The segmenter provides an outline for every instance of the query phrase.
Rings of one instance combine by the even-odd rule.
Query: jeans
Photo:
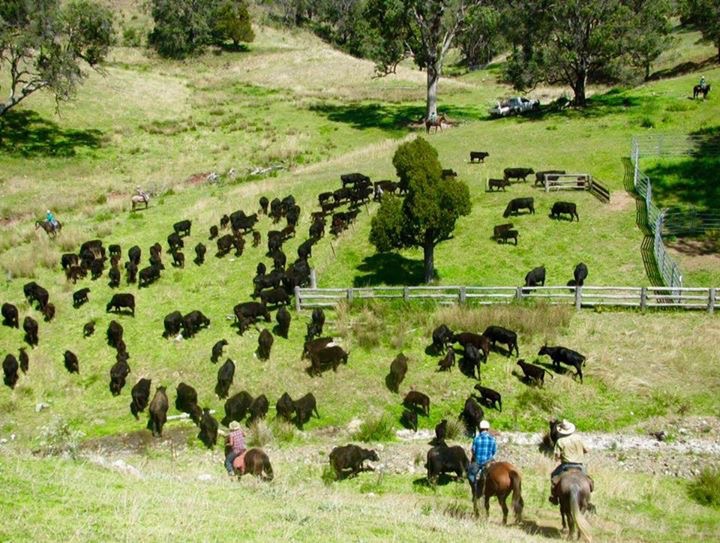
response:
[[[241,455],[243,451],[238,452],[232,451],[226,456],[225,463],[225,467],[229,475],[233,475],[234,473],[233,463],[236,458]]]
[[[468,470],[468,480],[474,484],[478,479],[478,478],[483,472],[487,465],[487,463],[481,465],[473,461],[469,463]]]
[[[577,468],[581,470],[586,475],[586,471],[584,465],[579,463],[562,463],[556,467],[551,474],[551,480],[565,471],[570,469]]]

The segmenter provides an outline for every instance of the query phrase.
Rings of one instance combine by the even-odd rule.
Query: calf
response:
[[[271,317],[265,305],[259,302],[245,302],[236,305],[233,310],[237,321],[245,320],[251,323],[256,323],[262,316],[266,322],[271,322]]]
[[[53,303],[50,302],[49,301],[41,311],[44,317],[45,322],[49,322],[50,321],[54,318],[55,314],[55,307]]]
[[[232,234],[226,234],[216,240],[217,250],[216,257],[220,258],[228,254],[233,247],[235,243],[234,238]]]
[[[404,379],[408,368],[408,358],[403,353],[399,353],[392,362],[390,367],[390,371],[386,379],[389,389],[394,392],[398,392],[398,388],[400,384]]]
[[[224,406],[225,416],[221,422],[223,425],[228,426],[233,421],[241,422],[245,417],[252,403],[253,399],[251,395],[246,391],[241,391],[226,400]]]
[[[287,305],[290,303],[290,299],[287,293],[283,287],[278,287],[270,290],[262,291],[259,294],[260,299],[262,304],[266,306],[275,305],[281,305],[279,304]]]
[[[504,231],[496,238],[499,244],[502,240],[503,243],[507,244],[510,239],[514,239],[514,245],[517,246],[518,242],[519,232],[513,229],[509,229]]]
[[[429,416],[430,412],[430,398],[426,395],[417,391],[412,390],[408,392],[403,400],[403,405],[409,408],[415,409],[419,408],[421,413],[425,416]]]
[[[538,286],[539,285],[544,286],[545,281],[546,271],[544,266],[540,266],[533,269],[525,275],[525,286],[528,287]]]
[[[252,246],[255,247],[259,247],[261,243],[261,235],[259,231],[253,231],[252,234]]]
[[[351,444],[345,446],[335,447],[331,452],[329,456],[330,465],[334,471],[337,479],[342,479],[351,476],[355,476],[360,472],[368,469],[362,464],[366,461],[379,461],[379,457],[374,450],[364,449]]]
[[[202,416],[199,423],[199,429],[198,438],[207,448],[212,449],[215,445],[217,441],[218,430],[219,426],[217,421],[211,414],[209,408],[204,408],[202,412]]]
[[[508,180],[513,179],[525,182],[528,175],[536,172],[531,168],[504,168],[504,179]]]
[[[176,389],[176,393],[175,408],[179,411],[188,414],[192,420],[196,425],[200,423],[202,412],[198,404],[198,399],[196,390],[191,386],[181,382]]]
[[[221,339],[214,344],[212,348],[211,358],[210,359],[212,363],[217,363],[218,359],[223,353],[223,348],[228,345],[227,340]]]
[[[507,345],[509,357],[515,349],[517,356],[519,356],[519,350],[517,342],[517,335],[515,332],[499,326],[494,326],[492,325],[487,327],[483,334],[483,335],[489,339],[492,347],[495,347],[495,343],[502,343]]]
[[[233,380],[235,371],[235,364],[231,359],[227,359],[225,363],[219,368],[217,376],[217,383],[215,389],[217,396],[221,399],[227,398],[229,390]]]
[[[192,222],[191,220],[183,220],[178,222],[173,225],[173,229],[175,233],[182,237],[190,235]]]
[[[296,424],[302,431],[304,424],[308,422],[313,414],[318,418],[320,417],[318,412],[316,399],[312,393],[308,393],[298,400],[293,402],[295,413]]]
[[[538,355],[546,355],[550,357],[556,370],[560,370],[560,363],[574,367],[576,371],[576,374],[580,379],[581,384],[583,381],[582,367],[586,360],[585,356],[571,349],[559,346],[549,347],[545,345],[539,350]]]
[[[249,411],[250,415],[247,421],[248,425],[252,424],[260,419],[264,419],[268,413],[269,407],[269,403],[267,398],[263,393],[261,395],[255,398],[250,406]]]
[[[69,373],[79,373],[79,364],[77,356],[73,352],[66,350],[64,354],[64,364],[66,368]]]
[[[439,354],[445,351],[448,344],[452,342],[453,334],[449,327],[444,324],[442,324],[432,331],[432,348],[434,352]]]
[[[167,420],[167,413],[169,404],[165,386],[158,386],[155,394],[149,405],[149,418],[147,427],[152,431],[152,435],[159,437],[161,436],[163,427]]]
[[[108,273],[109,283],[108,283],[110,288],[117,288],[120,286],[121,274],[119,268],[114,266],[110,268]]]
[[[83,327],[83,336],[86,338],[93,335],[95,331],[95,321],[88,321]]]
[[[216,225],[212,225],[209,230],[209,235],[208,240],[212,240],[217,238],[219,234],[218,226]]]
[[[112,347],[117,349],[118,346],[123,337],[124,330],[122,326],[114,320],[109,323],[106,335],[108,344]]]
[[[276,418],[282,418],[289,422],[292,418],[295,411],[295,407],[292,399],[287,392],[284,392],[282,396],[278,400],[276,404]]]
[[[502,412],[502,399],[500,393],[492,389],[476,384],[474,388],[480,393],[483,403],[489,407],[495,408]]]
[[[146,378],[142,378],[132,387],[131,394],[132,400],[130,406],[131,413],[138,421],[139,419],[138,414],[143,411],[147,407],[149,399],[151,380]]]
[[[571,202],[555,202],[552,207],[551,212],[549,217],[559,219],[561,214],[570,214],[570,221],[572,222],[574,216],[579,222],[579,216],[576,208],[576,204]]]
[[[467,471],[469,462],[464,448],[460,446],[447,447],[445,444],[431,448],[428,452],[425,466],[427,470],[427,477],[429,484],[434,485],[441,474],[446,473],[455,473],[458,480],[462,480]]]
[[[164,331],[162,335],[165,338],[177,336],[181,331],[183,324],[183,318],[182,314],[178,311],[173,311],[164,317]]]
[[[175,267],[184,268],[185,259],[184,255],[185,254],[178,250],[174,250],[170,252],[173,259],[173,264]]]
[[[73,305],[76,309],[81,306],[88,301],[88,295],[91,289],[87,288],[83,288],[78,290],[73,293]]]
[[[484,412],[478,403],[471,396],[466,399],[463,409],[459,415],[458,419],[463,421],[468,435],[473,436],[477,430],[478,431],[480,422],[484,419]]]
[[[535,214],[534,201],[533,197],[525,197],[521,198],[517,198],[510,200],[503,214],[503,217],[506,218],[512,214],[516,214],[523,209],[527,209],[530,213]]]
[[[277,311],[276,316],[277,326],[276,331],[277,335],[286,339],[288,338],[289,327],[291,322],[291,317],[290,313],[287,308],[283,306]]]
[[[154,282],[160,277],[160,272],[161,268],[159,264],[154,264],[139,271],[138,276],[138,284],[139,288],[148,286]]]
[[[488,190],[493,192],[493,189],[501,190],[505,191],[506,187],[510,186],[510,181],[506,179],[496,179],[492,178],[488,180]]]
[[[544,378],[546,371],[543,367],[528,363],[521,359],[516,364],[520,366],[527,381],[539,383],[541,386],[544,385]],[[552,377],[552,374],[549,375]]]
[[[576,286],[583,286],[584,282],[588,275],[588,268],[584,263],[580,263],[575,266],[574,272],[574,281]]]
[[[405,409],[402,414],[400,420],[401,424],[406,428],[411,429],[416,433],[418,429],[418,419],[416,410],[411,410]]]
[[[265,196],[261,196],[259,200],[260,210],[263,214],[267,215],[268,213],[269,199]]]
[[[270,356],[271,349],[274,341],[273,335],[266,329],[263,329],[260,333],[258,339],[257,357],[261,360],[268,360]]]
[[[445,437],[446,439],[448,420],[444,419],[435,426],[435,437],[431,440],[430,445],[437,446],[441,445],[446,446]]]
[[[326,347],[316,352],[310,353],[311,367],[309,372],[313,375],[320,375],[322,371],[331,367],[335,371],[341,362],[347,365],[348,355],[340,346],[332,346]]]
[[[33,302],[37,302],[38,308],[42,310],[49,301],[49,295],[48,291],[33,281],[28,283],[23,286],[23,291],[28,303],[32,305]]]
[[[226,229],[230,223],[230,217],[226,214],[225,214],[221,217],[220,222],[220,228],[222,229]]]
[[[16,358],[13,354],[7,354],[3,362],[4,384],[14,390],[16,384],[19,379],[18,373],[19,367],[18,362]]]
[[[545,176],[549,174],[564,174],[567,172],[564,170],[546,170],[544,171],[540,171],[536,172],[535,185],[544,185],[545,181]]]
[[[171,253],[176,251],[184,247],[184,243],[181,237],[176,233],[172,233],[167,237],[167,241],[169,249]]]
[[[438,365],[439,367],[439,371],[449,371],[455,363],[455,352],[453,347],[449,347],[447,352],[444,358],[439,361]]]
[[[133,317],[135,316],[135,300],[133,294],[125,293],[121,293],[119,294],[114,294],[111,299],[108,303],[106,307],[106,312],[113,310],[117,312],[124,308],[128,309]]]
[[[23,323],[23,329],[25,333],[25,341],[31,346],[37,346],[39,341],[38,336],[38,324],[36,320],[29,316],[25,316]]]
[[[138,266],[135,262],[131,261],[125,262],[126,276],[126,280],[128,284],[137,282]]]
[[[110,379],[109,388],[112,396],[117,396],[120,394],[126,383],[126,377],[131,371],[127,361],[121,358],[110,368]]]
[[[78,279],[86,277],[87,273],[85,269],[81,266],[70,266],[66,271],[66,279],[73,282],[74,285]]]
[[[19,364],[20,368],[23,373],[27,373],[29,369],[29,358],[24,347],[19,348]]]
[[[18,310],[16,306],[10,303],[3,303],[1,310],[1,312],[3,319],[3,325],[16,328],[19,328],[19,314]]]
[[[484,159],[488,157],[489,153],[488,152],[478,151],[471,151],[470,154],[470,162],[472,163],[476,161],[484,163]]]
[[[202,328],[207,328],[210,324],[210,320],[200,311],[194,310],[184,316],[182,320],[184,332],[184,337],[188,338],[192,337]]]

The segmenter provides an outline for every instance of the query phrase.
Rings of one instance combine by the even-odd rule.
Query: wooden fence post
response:
[[[647,287],[641,287],[640,306],[640,307],[643,312],[646,308],[647,304]]]
[[[576,310],[580,310],[582,306],[582,286],[576,286],[575,289],[575,306]]]
[[[353,288],[348,288],[347,291],[347,301],[351,303],[353,301],[354,295]]]
[[[314,289],[318,288],[317,287],[317,276],[316,271],[314,268],[310,270],[310,287]]]
[[[294,290],[295,300],[296,311],[299,312],[301,311],[301,303],[300,288],[299,286],[295,286]]]
[[[466,304],[466,288],[465,286],[461,286],[459,290],[459,302],[462,306]]]
[[[716,297],[716,287],[715,289],[714,287],[709,289],[708,311],[711,314],[715,313],[714,312]]]
[[[516,292],[516,298],[518,299],[522,299],[524,295],[523,294],[523,287],[517,287]]]
[[[405,286],[404,288],[403,286],[403,299],[405,302],[409,301],[409,287]]]

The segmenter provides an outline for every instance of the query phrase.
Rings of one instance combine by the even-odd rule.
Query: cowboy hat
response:
[[[486,430],[490,428],[490,423],[486,420],[482,420],[479,425],[479,428],[482,430]]]
[[[234,431],[240,429],[241,427],[240,423],[236,421],[232,421],[229,425],[229,429]]]
[[[556,428],[558,435],[565,436],[569,436],[575,432],[575,425],[570,422],[564,419]]]

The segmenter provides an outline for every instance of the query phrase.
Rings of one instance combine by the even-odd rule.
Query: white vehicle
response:
[[[518,96],[515,96],[497,104],[489,110],[490,115],[494,117],[503,117],[515,114],[519,114],[539,109],[539,101]]]

